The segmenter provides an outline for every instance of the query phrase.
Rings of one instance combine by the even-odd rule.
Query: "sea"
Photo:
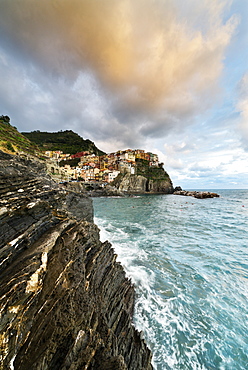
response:
[[[248,190],[218,190],[212,190],[220,194],[219,198],[198,199],[179,195],[143,195],[131,197],[93,198],[95,222],[100,229],[100,237],[102,241],[109,240],[113,247],[128,276],[135,286],[136,294],[134,324],[153,353],[153,368],[159,370],[198,370],[202,369],[215,370],[248,370]]]

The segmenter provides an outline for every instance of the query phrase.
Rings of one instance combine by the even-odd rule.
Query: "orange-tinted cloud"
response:
[[[218,89],[218,79],[221,73],[224,53],[237,22],[235,17],[223,23],[223,13],[228,1],[217,1],[211,0],[198,2],[190,1],[192,8],[191,23],[184,18],[177,1],[143,0],[44,0],[40,1],[30,0],[1,0],[0,10],[2,26],[16,43],[17,47],[27,52],[44,68],[66,78],[76,78],[80,70],[90,70],[96,75],[101,84],[119,97],[125,106],[150,111],[164,110],[170,114],[183,114],[195,109],[199,103],[206,107]],[[200,22],[198,17],[203,17]]]

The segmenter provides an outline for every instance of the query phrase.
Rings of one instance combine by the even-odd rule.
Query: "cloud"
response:
[[[240,112],[239,129],[242,135],[242,141],[244,145],[245,150],[248,151],[248,71],[242,78],[239,84],[239,98],[236,109]]]
[[[173,170],[182,170],[184,167],[184,165],[181,159],[167,154],[165,154],[161,151],[155,148],[151,151],[158,155],[159,159],[164,165],[165,169],[170,169],[170,174],[171,174]]]
[[[183,141],[180,141],[175,144],[170,145],[168,144],[164,144],[164,147],[167,153],[170,154],[182,153],[183,154],[189,153],[196,149],[196,143],[192,142],[189,137],[185,137]]]
[[[205,0],[201,1],[189,0],[185,6],[181,1],[139,0],[44,0],[38,2],[34,0],[0,0],[0,36],[3,46],[16,62],[26,67],[24,81],[28,81],[34,86],[25,86],[27,104],[26,109],[46,105],[53,119],[57,115],[60,124],[63,117],[77,127],[83,126],[90,133],[90,120],[92,120],[92,133],[94,127],[98,126],[102,135],[108,135],[124,145],[140,143],[148,137],[159,137],[167,135],[172,130],[181,130],[184,126],[192,123],[194,115],[202,113],[214,103],[220,93],[219,80],[223,67],[224,54],[237,24],[237,17],[233,16],[226,20],[225,13],[230,3],[226,0],[219,1]],[[35,92],[36,102],[29,102],[36,84],[37,88]],[[93,87],[88,85],[87,74],[93,83]],[[74,90],[77,85],[82,88]]]

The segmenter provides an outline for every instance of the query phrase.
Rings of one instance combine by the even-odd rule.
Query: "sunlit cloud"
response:
[[[58,1],[44,0],[40,2],[32,0],[2,0],[0,6],[0,27],[4,34],[4,41],[8,40],[12,52],[25,58],[53,80],[63,79],[68,89],[72,89],[82,73],[90,72],[99,83],[99,92],[104,96],[108,95],[108,110],[103,113],[114,117],[122,126],[122,131],[133,129],[143,137],[163,137],[171,130],[191,124],[194,114],[204,112],[220,95],[219,79],[223,68],[224,53],[238,22],[236,15],[224,20],[225,9],[228,5],[228,1],[202,1],[200,4],[190,0],[187,8],[194,7],[191,17],[187,19],[182,16],[180,2],[175,1],[129,0],[64,0]],[[75,93],[75,99],[83,112],[85,101]],[[57,91],[58,99],[67,101],[67,97],[61,96],[61,92]],[[97,116],[96,120],[100,123],[105,120]],[[197,22],[198,16],[203,19]]]
[[[83,137],[93,140],[99,148],[107,152],[129,148],[141,148],[157,153],[175,182],[183,179],[189,183],[202,177],[206,183],[206,175],[219,180],[218,170],[233,181],[232,173],[238,174],[244,180],[247,160],[243,148],[248,148],[247,115],[247,76],[244,72],[245,32],[247,25],[245,17],[247,6],[242,0],[189,0],[185,2],[178,0],[41,0],[0,0],[0,114],[9,114],[12,123],[22,131],[39,130],[54,131],[72,129]],[[233,91],[241,75],[238,100]]]

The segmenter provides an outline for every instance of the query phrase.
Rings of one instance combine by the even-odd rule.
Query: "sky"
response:
[[[98,148],[106,152],[128,149],[144,149],[158,154],[175,186],[180,186],[184,189],[248,188],[248,0],[41,0],[0,0],[0,114],[9,116],[13,125],[22,133],[35,130],[54,132],[61,130],[72,130],[84,138],[94,141]]]

